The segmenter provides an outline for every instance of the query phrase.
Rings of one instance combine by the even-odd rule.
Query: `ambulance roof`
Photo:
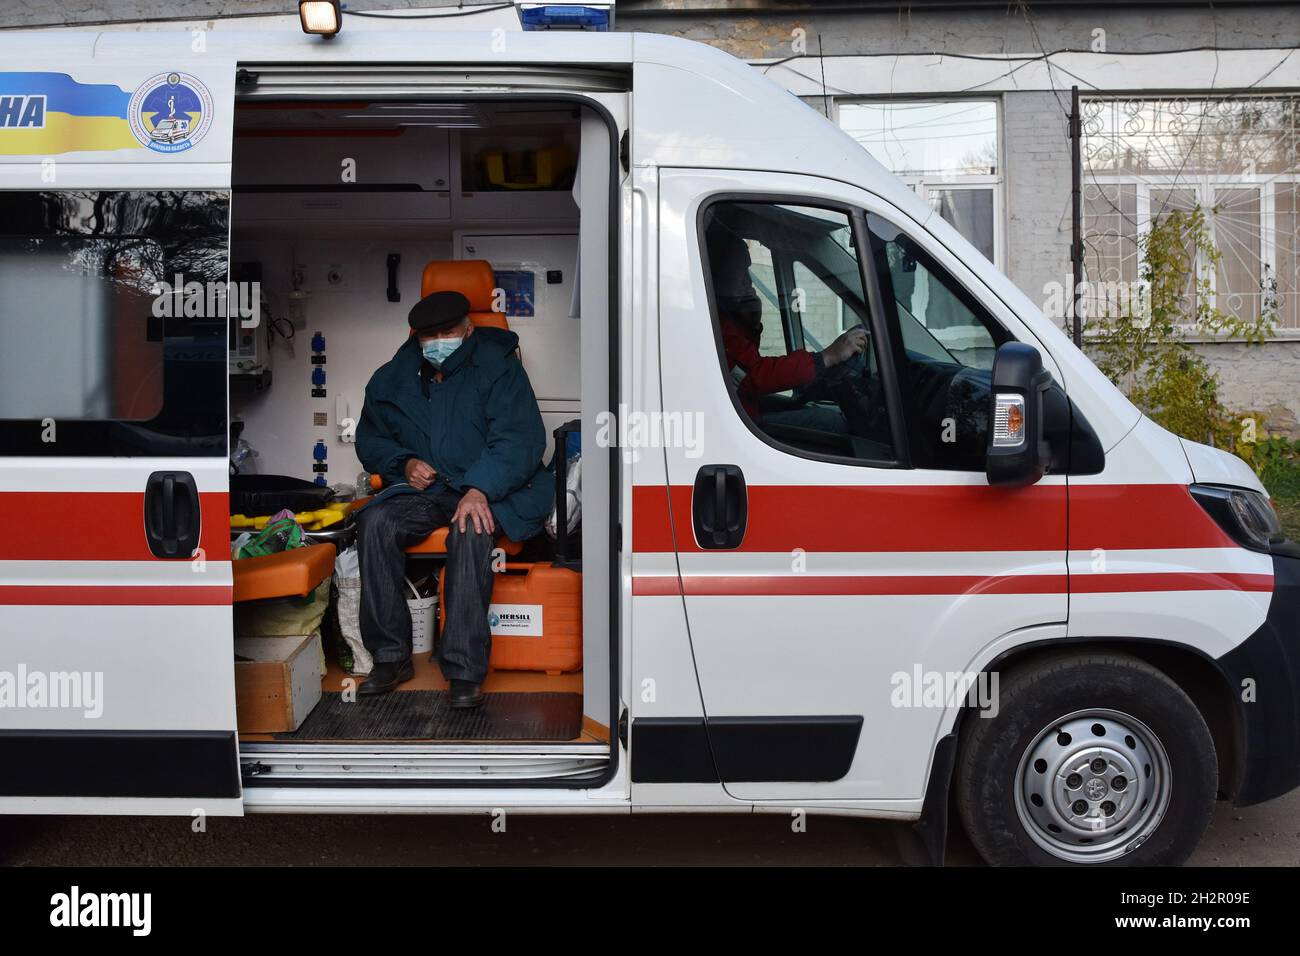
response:
[[[269,69],[336,65],[363,72],[367,66],[404,67],[463,65],[485,74],[500,66],[497,90],[511,91],[511,68],[541,66],[560,79],[565,68],[615,68],[632,72],[632,161],[635,165],[760,170],[825,177],[871,190],[927,229],[962,260],[1041,335],[1064,339],[1059,328],[1041,315],[1034,303],[912,190],[875,160],[859,143],[755,67],[704,44],[659,34],[430,29],[421,20],[398,32],[374,27],[354,30],[346,20],[343,32],[328,41],[293,29],[214,29],[203,34],[204,52],[196,52],[191,30],[107,30],[96,34],[71,31],[18,31],[0,34],[0,64],[22,63],[10,69],[74,70],[78,63],[110,68],[116,62],[190,65],[195,74],[221,65]],[[1076,378],[1091,378],[1099,389],[1105,382],[1093,365],[1073,349],[1054,348]],[[1128,405],[1127,428],[1138,413]]]
[[[0,61],[38,59],[44,66],[92,62],[101,68],[119,60],[174,65],[201,75],[203,61],[232,61],[242,66],[462,65],[475,68],[532,66],[618,69],[630,72],[636,101],[632,160],[643,165],[757,168],[822,175],[869,187],[923,221],[931,211],[905,186],[876,163],[860,145],[758,69],[709,45],[658,34],[552,31],[522,32],[428,28],[422,20],[401,31],[352,28],[354,21],[345,19],[343,31],[330,40],[303,34],[300,29],[214,29],[204,35],[204,52],[195,52],[189,29],[109,30],[97,33],[66,30],[0,33]]]

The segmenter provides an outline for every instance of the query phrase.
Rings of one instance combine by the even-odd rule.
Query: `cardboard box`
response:
[[[268,637],[241,637],[234,640],[238,731],[242,733],[292,732],[298,728],[321,698],[321,679],[319,667],[322,643],[318,634],[302,636]]]

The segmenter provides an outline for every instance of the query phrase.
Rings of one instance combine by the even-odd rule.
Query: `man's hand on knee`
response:
[[[481,491],[471,488],[461,499],[451,520],[461,533],[465,533],[467,520],[477,533],[494,533],[494,521],[488,501]]]

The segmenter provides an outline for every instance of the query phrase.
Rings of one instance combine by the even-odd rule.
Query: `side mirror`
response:
[[[1043,366],[1040,353],[1032,346],[1017,342],[1007,342],[997,349],[992,370],[986,472],[989,485],[1016,487],[1034,484],[1043,476],[1051,460],[1051,449],[1044,437],[1043,411],[1044,395],[1051,382],[1051,375]]]

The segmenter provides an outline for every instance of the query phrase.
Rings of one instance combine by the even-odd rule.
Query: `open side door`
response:
[[[93,55],[94,35],[9,35],[0,45],[0,423],[0,616],[0,813],[241,814],[234,691],[228,506],[226,312],[234,63],[191,48],[189,34],[164,38],[150,55]]]

